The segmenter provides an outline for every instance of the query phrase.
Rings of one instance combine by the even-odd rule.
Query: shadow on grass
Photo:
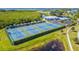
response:
[[[54,40],[50,42],[49,42],[45,45],[40,48],[35,48],[31,50],[35,51],[65,51],[65,48],[62,42],[59,41],[59,39],[55,39],[57,40]]]

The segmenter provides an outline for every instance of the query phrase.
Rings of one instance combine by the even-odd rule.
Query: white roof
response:
[[[64,18],[60,17],[61,20],[65,19],[69,19],[65,17],[62,17]]]
[[[56,16],[44,16],[44,18],[59,18]]]
[[[57,19],[63,20],[70,19],[66,17],[62,17],[52,16],[43,16],[43,18],[50,19],[54,19],[59,18]]]

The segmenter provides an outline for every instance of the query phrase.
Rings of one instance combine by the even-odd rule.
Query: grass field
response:
[[[11,11],[1,12],[0,10],[0,20],[9,21],[9,22],[13,20],[11,19],[18,19],[22,18],[25,19],[26,18],[27,20],[27,17],[32,18],[33,18],[33,19],[38,17],[39,16],[39,12],[35,11]]]
[[[40,13],[36,11],[9,11],[1,12],[0,10],[0,28],[2,28],[6,26],[7,25],[15,24],[19,24],[23,22],[24,21],[33,21],[35,19],[39,19],[40,17]]]
[[[11,45],[11,43],[8,37],[7,36],[5,31],[3,30],[5,29],[3,29],[0,35],[0,43],[1,47],[0,45],[0,50],[5,50],[3,51],[8,50],[31,50],[31,49],[40,47],[45,44],[52,40],[57,39],[59,39],[62,43],[63,41],[64,47],[65,45],[65,50],[69,50],[68,45],[66,40],[66,36],[62,34],[60,30],[55,32],[53,32],[49,34],[43,36],[32,40],[21,44],[15,46]],[[64,30],[66,30],[65,28]]]
[[[79,51],[79,44],[76,44],[76,41],[75,41],[77,37],[77,32],[72,31],[71,30],[69,34],[70,38],[73,48],[74,51]],[[76,25],[75,28],[76,31],[79,31],[79,25]]]

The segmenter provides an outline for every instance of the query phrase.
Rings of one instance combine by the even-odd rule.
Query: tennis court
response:
[[[10,39],[13,43],[16,41],[24,39],[32,36],[37,35],[44,32],[58,28],[63,26],[64,25],[56,24],[49,23],[43,22],[45,23],[41,23],[27,26],[20,27],[14,28],[10,28],[6,30]],[[29,40],[28,38],[27,40]]]

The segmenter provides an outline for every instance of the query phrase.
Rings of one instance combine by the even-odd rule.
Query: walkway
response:
[[[69,33],[71,29],[73,26],[71,27],[67,30],[67,39],[69,46],[70,50],[73,51],[72,45],[70,40]]]

